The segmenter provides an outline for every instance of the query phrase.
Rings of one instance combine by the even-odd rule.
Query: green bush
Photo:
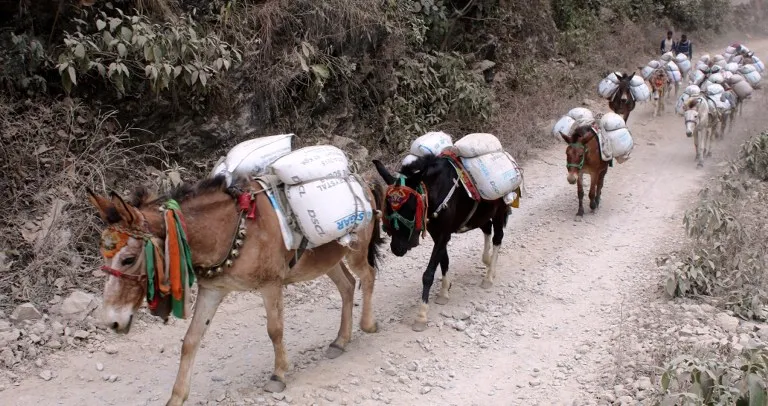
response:
[[[184,16],[173,22],[161,24],[153,24],[143,15],[130,16],[117,9],[118,16],[109,17],[104,11],[89,17],[84,11],[84,19],[77,19],[78,31],[74,33],[65,33],[64,50],[58,57],[57,69],[60,74],[64,90],[68,93],[86,77],[96,76],[109,82],[121,97],[129,93],[140,93],[148,87],[156,94],[171,88],[185,88],[194,93],[204,93],[215,78],[231,68],[233,64],[241,61],[241,53],[212,33],[203,35],[195,22]]]

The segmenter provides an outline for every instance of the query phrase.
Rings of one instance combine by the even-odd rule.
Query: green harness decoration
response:
[[[394,184],[388,186],[385,196],[392,209],[391,214],[385,215],[383,219],[385,230],[389,229],[400,230],[401,224],[409,230],[409,239],[412,237],[413,233],[421,231],[423,236],[426,231],[427,195],[425,186],[421,182],[415,190],[405,185],[405,176],[400,176]],[[398,212],[408,200],[410,196],[414,196],[416,200],[416,211],[413,219],[407,219]]]
[[[583,148],[584,152],[582,155],[581,160],[578,164],[568,163],[566,164],[567,168],[575,167],[580,170],[582,170],[584,165],[586,156],[589,150],[585,145],[579,142],[568,144],[573,148]]]

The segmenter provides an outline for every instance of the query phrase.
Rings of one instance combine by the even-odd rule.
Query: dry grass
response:
[[[0,145],[0,170],[4,175],[0,183],[0,250],[5,256],[5,264],[0,264],[0,294],[8,296],[14,301],[30,301],[40,304],[72,287],[93,290],[93,265],[96,259],[99,222],[85,196],[85,187],[122,192],[127,183],[147,183],[153,174],[138,163],[159,165],[159,159],[166,154],[158,144],[136,146],[131,144],[131,133],[138,130],[119,126],[114,111],[94,112],[69,99],[62,102],[46,103],[41,101],[16,103],[0,98],[0,132],[3,141]],[[2,300],[0,306],[10,306],[12,301]]]

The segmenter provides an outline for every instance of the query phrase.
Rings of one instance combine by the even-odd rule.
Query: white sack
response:
[[[230,185],[234,175],[257,176],[265,175],[271,172],[269,168],[272,163],[279,158],[287,154],[291,151],[291,142],[294,134],[282,134],[271,136],[261,137],[252,139],[239,143],[229,150],[226,156],[219,160],[219,161],[211,173],[210,177],[220,174],[224,174],[227,179],[227,184]]]
[[[739,66],[739,64],[734,62],[731,62],[726,65],[725,70],[730,72],[734,73],[738,72]]]
[[[752,64],[747,64],[749,65],[745,65],[739,68],[739,73],[743,74],[744,75],[757,71],[757,68]]]
[[[699,85],[703,82],[706,76],[702,71],[698,70],[696,70],[692,79],[692,83]]]
[[[483,200],[495,200],[501,198],[517,189],[522,183],[522,173],[519,167],[511,155],[505,152],[495,152],[471,158],[461,158],[462,162]]]
[[[684,73],[690,71],[692,66],[691,61],[687,60],[677,62],[676,63],[680,69],[680,71]]]
[[[641,74],[644,79],[647,80],[650,78],[655,68],[654,68],[650,66],[646,66],[641,69]]]
[[[756,56],[752,55],[753,64],[758,72],[763,73],[765,70],[765,66],[763,62]]]
[[[753,72],[743,75],[748,83],[754,88],[758,88],[761,79],[761,75],[757,71],[753,71]]]
[[[618,89],[619,85],[615,83],[608,78],[604,78],[599,82],[598,87],[598,93],[600,97],[608,99],[612,98]]]
[[[724,92],[724,89],[722,85],[714,83],[712,83],[707,86],[706,91],[709,96],[718,96]]]
[[[576,127],[576,121],[572,117],[565,115],[559,119],[553,127],[552,132],[553,136],[558,139],[562,140],[561,132],[562,133],[568,136],[572,135],[572,134]]]
[[[733,91],[735,92],[740,99],[744,99],[750,96],[754,90],[750,84],[746,80],[742,80],[732,86]]]
[[[604,131],[612,131],[623,128],[626,128],[626,124],[623,117],[613,112],[608,112],[603,115],[600,120],[599,127]]]
[[[643,78],[637,75],[633,75],[631,79],[630,80],[630,86],[639,86],[643,84],[645,84],[645,82]]]
[[[611,142],[613,157],[616,158],[622,158],[617,160],[620,164],[624,160],[628,159],[633,147],[633,140],[630,131],[626,128],[621,128],[616,130],[603,132],[603,135]]]
[[[411,143],[410,154],[421,157],[427,155],[439,155],[444,149],[453,145],[451,136],[441,131],[436,132],[429,132],[417,138]]]
[[[323,179],[286,187],[285,192],[286,198],[300,227],[302,233],[310,243],[321,245],[340,238],[352,232],[355,227],[361,227],[370,222],[373,216],[371,204],[368,200],[362,187],[355,177],[338,178]]]
[[[401,166],[405,166],[413,162],[419,158],[418,156],[411,154],[407,154],[403,159],[401,163]]]
[[[570,110],[567,115],[575,120],[578,127],[594,124],[594,115],[591,110],[581,107],[577,107]]]
[[[635,101],[640,102],[644,102],[649,100],[651,95],[651,91],[647,84],[646,85],[644,82],[639,85],[630,87],[630,91]]]
[[[652,60],[646,65],[654,69],[660,68],[662,65],[662,63],[660,61],[656,60]]]
[[[709,76],[708,81],[712,83],[721,84],[724,82],[724,78],[722,74],[720,73],[714,73]]]
[[[727,78],[727,83],[731,85],[741,82],[745,80],[744,76],[743,76],[739,74],[733,74],[728,80]]]
[[[349,162],[344,152],[340,149],[334,146],[328,145],[313,146],[305,147],[290,153],[278,159],[272,164],[272,168],[275,174],[281,181],[287,185],[295,185],[320,179],[327,178],[346,178],[349,174]]]
[[[677,71],[667,70],[667,75],[670,80],[674,83],[680,83],[682,80],[682,75],[680,71]]]
[[[669,62],[673,60],[674,60],[674,53],[671,51],[662,55],[660,59],[664,61],[665,62]]]
[[[497,137],[491,134],[485,133],[473,133],[464,136],[455,143],[454,146],[457,150],[459,156],[469,158],[494,152],[499,152],[503,151],[502,145]]]

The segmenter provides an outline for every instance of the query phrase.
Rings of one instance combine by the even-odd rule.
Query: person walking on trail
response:
[[[676,52],[679,54],[685,54],[689,60],[692,60],[692,46],[691,41],[687,39],[687,35],[683,34],[680,41],[676,45]]]
[[[662,55],[668,52],[672,51],[676,51],[676,47],[677,45],[675,41],[673,40],[672,35],[673,37],[673,33],[671,30],[667,32],[667,37],[661,41],[660,50],[660,54]]]

